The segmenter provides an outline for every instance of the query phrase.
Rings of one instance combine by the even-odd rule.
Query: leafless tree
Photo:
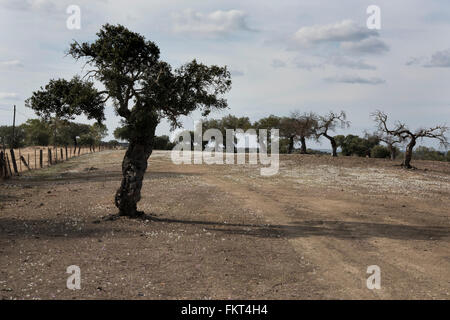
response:
[[[318,117],[318,122],[316,132],[316,139],[318,139],[322,136],[326,138],[330,141],[332,149],[332,156],[337,158],[337,144],[334,136],[330,136],[330,132],[334,132],[338,127],[343,128],[347,128],[350,126],[350,122],[346,120],[346,115],[344,111],[342,111],[338,114],[331,111],[327,115]]]
[[[318,123],[318,117],[315,113],[311,112],[307,113],[303,113],[303,114],[298,111],[295,111],[290,113],[290,118],[294,120],[293,125],[297,136],[301,144],[300,153],[305,155],[307,152],[306,144],[306,140],[314,135],[316,131]]]
[[[402,138],[390,135],[380,132],[376,133],[376,134],[380,141],[384,142],[386,144],[390,154],[390,158],[392,161],[395,160],[397,154],[397,150],[398,150],[395,145],[398,144],[402,143]]]
[[[420,128],[412,132],[404,123],[398,121],[391,130],[387,125],[387,115],[383,112],[378,110],[371,115],[378,126],[378,131],[392,137],[392,139],[396,138],[403,142],[407,143],[404,160],[402,166],[408,169],[412,168],[411,164],[413,149],[417,142],[417,140],[425,138],[437,139],[443,147],[448,147],[449,144],[446,135],[449,129],[446,125],[440,125],[430,128]]]

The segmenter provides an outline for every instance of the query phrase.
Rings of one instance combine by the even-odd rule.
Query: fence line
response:
[[[19,175],[23,172],[45,168],[47,168],[51,166],[82,155],[97,152],[108,149],[110,148],[105,146],[89,147],[70,146],[48,147],[32,146],[34,147],[11,149],[6,149],[0,148],[0,178],[6,179],[14,175]]]

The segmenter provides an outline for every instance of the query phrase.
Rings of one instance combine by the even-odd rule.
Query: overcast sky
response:
[[[262,1],[167,1],[131,0],[127,1],[27,0],[0,0],[0,126],[12,123],[11,107],[17,105],[19,123],[35,116],[32,111],[24,107],[24,100],[52,78],[68,78],[81,73],[81,64],[64,54],[72,40],[91,41],[95,39],[95,34],[104,23],[119,23],[157,43],[163,59],[176,67],[195,58],[207,64],[227,65],[232,72],[233,86],[228,96],[229,110],[213,113],[210,117],[219,118],[229,113],[239,116],[247,116],[253,121],[271,114],[283,116],[294,110],[313,111],[322,114],[332,110],[345,110],[352,127],[345,132],[361,134],[364,129],[372,131],[375,126],[369,114],[378,108],[387,112],[391,120],[404,120],[412,129],[443,123],[450,124],[450,2],[446,0],[364,1],[360,0]],[[78,5],[81,9],[81,30],[71,30],[66,27],[67,14],[66,10],[69,5]],[[367,29],[366,22],[369,15],[365,11],[370,4],[381,8],[381,30]],[[119,119],[110,107],[106,113],[110,139]],[[157,127],[157,134],[169,134],[169,125],[165,121]],[[192,117],[184,118],[185,128],[193,128],[193,120],[200,119],[196,112]],[[321,147],[328,148],[328,144],[324,141]]]

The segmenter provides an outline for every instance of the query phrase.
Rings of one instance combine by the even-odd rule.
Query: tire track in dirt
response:
[[[385,224],[381,223],[360,222],[357,217],[349,218],[349,212],[360,210],[365,207],[363,198],[360,203],[328,199],[322,201],[320,197],[302,196],[285,188],[280,190],[273,186],[261,184],[255,188],[253,183],[241,178],[238,183],[217,175],[205,174],[201,178],[241,200],[244,206],[249,209],[257,209],[269,224],[283,225],[282,231],[287,240],[300,257],[306,259],[315,266],[313,272],[308,275],[311,281],[327,287],[325,297],[330,298],[356,299],[429,298],[445,298],[448,294],[448,268],[439,268],[420,257],[416,250],[411,250],[411,243],[403,239],[387,239],[382,236],[383,232],[379,229],[380,237],[372,236],[376,231],[363,230],[367,228],[389,228],[389,224],[398,219],[392,219]],[[368,265],[379,265],[382,273],[382,284],[380,290],[368,290],[365,282],[369,276],[366,272]],[[297,212],[293,215],[287,203],[300,203],[310,212]],[[316,222],[311,225],[311,211],[318,212],[314,216]],[[432,260],[443,263],[439,256],[433,256]],[[363,234],[368,233],[368,237],[358,237],[359,233]],[[424,266],[418,266],[414,261],[420,261]],[[361,224],[363,231],[357,231]],[[332,201],[335,206],[329,206]],[[415,232],[413,226],[410,231]],[[413,256],[419,260],[411,259]],[[444,246],[449,246],[447,241]]]

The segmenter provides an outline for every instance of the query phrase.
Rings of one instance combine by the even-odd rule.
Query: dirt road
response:
[[[415,162],[421,170],[405,171],[395,166],[390,161],[344,157],[335,160],[324,156],[295,155],[282,157],[280,174],[270,177],[260,176],[257,165],[173,165],[167,152],[155,152],[150,159],[139,208],[147,214],[146,219],[134,220],[123,218],[112,221],[102,219],[115,212],[112,198],[120,180],[120,162],[123,151],[107,151],[82,157],[0,184],[0,296],[5,299],[16,298],[52,298],[209,299],[393,299],[449,299],[450,289],[450,168],[449,163]],[[66,268],[70,265],[79,265],[82,276],[81,290],[68,290]],[[381,289],[369,290],[366,285],[367,266],[378,265],[381,271]]]

